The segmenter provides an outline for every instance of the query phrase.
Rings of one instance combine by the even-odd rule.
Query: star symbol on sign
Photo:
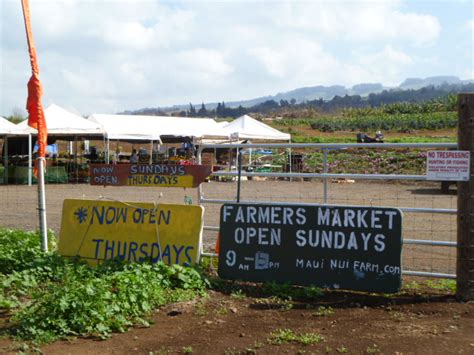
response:
[[[88,211],[87,209],[83,207],[79,207],[74,213],[75,216],[79,222],[81,224],[85,222],[87,218]]]

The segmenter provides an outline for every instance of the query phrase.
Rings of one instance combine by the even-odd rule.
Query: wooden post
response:
[[[457,298],[460,300],[474,300],[474,94],[459,94],[458,99],[459,127],[458,128],[458,150],[470,151],[471,158],[470,167],[470,181],[458,182],[458,206],[457,229]]]

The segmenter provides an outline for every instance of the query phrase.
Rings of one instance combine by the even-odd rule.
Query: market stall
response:
[[[90,152],[85,147],[85,140],[103,140],[105,135],[103,128],[99,125],[54,104],[52,104],[45,109],[45,115],[48,132],[48,144],[54,144],[58,142],[65,142],[67,145],[65,150],[68,153],[48,154],[47,158],[46,181],[51,182],[62,183],[70,181],[83,181],[87,180],[88,174],[88,164]],[[17,183],[23,183],[24,169],[21,169],[22,163],[21,161],[17,163],[15,168],[20,167],[17,174]],[[31,129],[33,137],[37,134],[36,130],[29,128],[26,120],[16,125],[22,129]],[[34,153],[34,148],[28,151]]]

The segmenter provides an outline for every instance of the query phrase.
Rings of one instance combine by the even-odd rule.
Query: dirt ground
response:
[[[153,324],[146,328],[136,328],[124,334],[115,334],[106,341],[92,338],[61,341],[40,348],[45,354],[146,354],[195,353],[201,354],[276,353],[352,353],[419,354],[474,353],[474,302],[458,303],[449,291],[426,288],[423,280],[404,276],[405,292],[392,296],[332,291],[308,301],[283,300],[260,297],[257,285],[234,285],[232,291],[211,291],[209,297],[186,303],[171,305],[153,314]],[[436,183],[389,183],[355,181],[355,183],[331,183],[329,187],[330,204],[405,207],[456,209],[456,194],[442,195]],[[198,192],[194,189],[116,188],[93,187],[86,185],[48,185],[47,190],[48,224],[54,231],[59,232],[62,201],[66,198],[104,198],[122,201],[155,201],[161,203],[183,203],[187,195],[196,203]],[[323,203],[323,184],[319,181],[245,181],[242,186],[242,200],[255,200]],[[37,227],[36,206],[36,187],[18,186],[0,186],[0,226],[33,229]],[[426,239],[456,241],[456,215],[447,213],[421,213],[404,212],[403,239]],[[418,246],[405,243],[403,251],[403,266],[405,270],[432,271],[447,273],[455,273],[455,248]],[[204,197],[210,199],[231,199],[236,197],[235,183],[211,182],[203,185]],[[218,226],[219,205],[206,203],[205,226]],[[288,337],[274,335],[283,329],[289,329],[301,339],[285,342]],[[205,234],[204,245],[207,250],[212,250],[215,240],[215,231]],[[11,350],[12,342],[4,339],[0,341],[0,352]],[[309,344],[305,346],[303,339],[309,339]]]
[[[252,295],[252,287],[246,289],[247,295],[237,292],[231,293],[211,292],[208,298],[185,303],[171,305],[156,312],[152,318],[153,324],[146,328],[136,328],[122,334],[114,334],[108,341],[93,338],[64,340],[40,348],[46,354],[176,354],[180,353],[213,354],[269,354],[278,353],[301,354],[329,353],[404,354],[472,354],[474,350],[474,302],[466,303],[456,302],[453,296],[433,293],[425,290],[389,297],[374,295],[333,291],[310,302],[277,301],[271,298],[261,298]],[[283,330],[291,330],[296,336],[313,335],[305,345],[304,340],[285,341],[289,338],[274,335]],[[15,344],[0,339],[0,351],[8,352]]]

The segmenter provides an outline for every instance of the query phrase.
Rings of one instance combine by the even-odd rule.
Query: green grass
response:
[[[439,280],[428,280],[426,281],[426,285],[430,288],[441,291],[446,291],[452,293],[456,293],[456,280],[446,279],[441,279]]]

